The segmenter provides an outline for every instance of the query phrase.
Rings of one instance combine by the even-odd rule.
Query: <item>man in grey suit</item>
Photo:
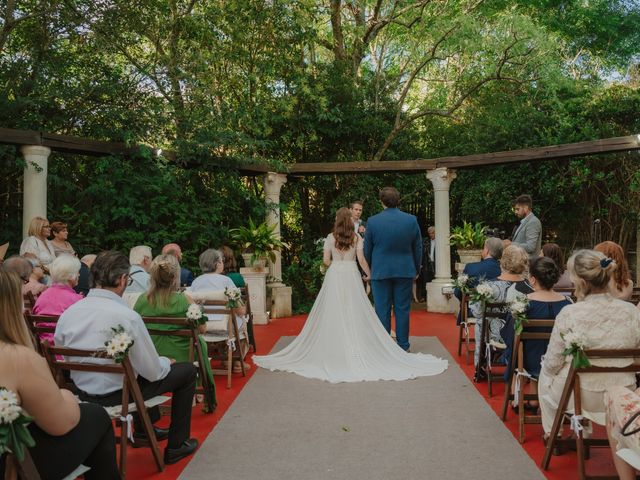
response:
[[[511,241],[507,240],[504,241],[505,247],[511,244],[517,245],[525,250],[531,259],[539,256],[541,250],[542,228],[540,220],[532,213],[532,200],[530,195],[521,195],[514,201],[514,212],[521,220],[519,225],[514,231]]]

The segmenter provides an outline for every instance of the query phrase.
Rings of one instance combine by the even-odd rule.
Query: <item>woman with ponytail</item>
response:
[[[134,306],[134,310],[143,317],[170,317],[185,318],[189,307],[193,302],[189,296],[178,291],[180,286],[180,266],[177,259],[174,255],[158,255],[153,261],[150,267],[150,287],[147,293],[140,295]],[[159,355],[174,359],[178,362],[188,362],[191,343],[191,338],[182,336],[150,335]],[[178,330],[177,326],[157,324],[149,324],[148,328],[156,330]],[[215,388],[210,364],[205,361],[205,368],[213,389],[212,395],[215,401]],[[203,351],[207,351],[206,342],[200,337],[200,341]],[[199,333],[206,333],[206,324],[199,327]]]
[[[640,347],[640,311],[631,304],[615,298],[609,293],[609,283],[618,266],[614,260],[595,250],[580,250],[569,259],[568,270],[576,289],[577,303],[565,306],[556,317],[548,348],[544,357],[538,385],[543,427],[545,435],[549,434],[572,360],[572,355],[564,356],[563,352],[567,347],[564,337],[570,336],[579,339],[584,349],[631,349]],[[635,374],[631,373],[593,374],[580,374],[580,380],[583,415],[600,424],[604,424],[604,409],[603,396],[607,389],[616,386],[635,387]],[[595,366],[624,366],[632,363],[633,359],[592,360]]]

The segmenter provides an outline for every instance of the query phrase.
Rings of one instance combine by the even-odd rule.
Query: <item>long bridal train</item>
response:
[[[289,345],[280,351],[269,356],[253,356],[254,362],[261,367],[271,370],[287,371],[309,378],[325,380],[332,383],[385,380],[403,380],[440,374],[447,368],[449,362],[429,354],[407,353],[394,342],[381,324],[364,290],[355,259],[335,261],[336,255],[327,272],[321,289],[300,335]],[[353,248],[350,253],[355,253]]]

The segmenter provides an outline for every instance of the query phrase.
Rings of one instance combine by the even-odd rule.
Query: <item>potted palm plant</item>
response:
[[[487,227],[478,222],[474,224],[464,221],[462,226],[454,227],[450,236],[451,244],[456,247],[461,262],[466,264],[476,262],[481,260],[482,251],[486,237],[486,231]]]
[[[281,241],[275,234],[276,225],[269,226],[265,221],[257,225],[249,218],[248,225],[233,229],[229,231],[232,240],[237,244],[241,251],[246,267],[264,267],[268,258],[272,263],[275,259],[275,252],[283,248],[287,248],[287,244]]]

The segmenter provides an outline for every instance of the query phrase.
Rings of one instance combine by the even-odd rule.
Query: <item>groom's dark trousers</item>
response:
[[[390,279],[372,280],[371,282],[373,295],[375,300],[375,309],[376,313],[387,332],[390,333],[391,329],[391,310],[393,305],[395,317],[395,328],[398,345],[406,351],[409,347],[409,318],[412,295],[413,278],[391,278]]]

